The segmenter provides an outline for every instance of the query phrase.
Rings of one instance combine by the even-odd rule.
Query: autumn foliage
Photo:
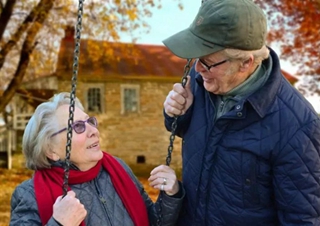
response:
[[[312,91],[320,93],[320,87],[316,84],[320,82],[320,0],[255,0],[255,2],[261,6],[267,13],[269,18],[269,32],[268,39],[270,43],[275,42],[279,43],[281,48],[281,57],[289,61],[294,65],[299,66],[298,75],[309,75],[314,77],[310,80],[309,89],[313,87]]]
[[[148,28],[148,24],[144,21],[151,16],[151,7],[161,7],[159,0],[112,0],[91,0],[89,1],[79,0],[9,0],[5,1],[1,0],[0,3],[0,90],[4,89],[4,93],[0,92],[1,97],[0,102],[0,112],[2,112],[20,86],[24,79],[30,79],[49,74],[55,70],[55,61],[59,47],[58,43],[64,35],[64,28],[67,26],[75,26],[78,18],[78,3],[83,2],[82,29],[82,33],[87,37],[112,41],[118,41],[121,34],[132,34],[132,30]],[[132,36],[133,42],[136,37]]]

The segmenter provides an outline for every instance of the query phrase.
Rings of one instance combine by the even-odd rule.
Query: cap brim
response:
[[[219,51],[224,49],[226,48],[212,43],[209,43],[195,35],[191,32],[189,28],[184,30],[183,30],[168,38],[163,41],[164,44],[172,53],[181,58],[191,59],[192,58],[197,58],[205,56]]]

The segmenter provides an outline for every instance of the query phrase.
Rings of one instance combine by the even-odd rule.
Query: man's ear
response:
[[[244,72],[250,69],[252,66],[254,62],[254,58],[251,54],[250,58],[249,58],[241,63],[240,70],[242,72]]]

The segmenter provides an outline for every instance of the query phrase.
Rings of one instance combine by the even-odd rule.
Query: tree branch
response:
[[[53,0],[41,0],[41,6],[37,14],[38,15],[30,28],[27,33],[26,39],[24,41],[21,52],[19,63],[16,71],[13,78],[10,83],[8,87],[3,94],[1,98],[0,107],[0,112],[4,111],[5,107],[10,101],[19,87],[22,82],[28,66],[30,61],[30,57],[34,49],[36,44],[34,44],[36,36],[42,27],[44,22],[48,16],[50,10],[53,6]]]
[[[4,9],[1,1],[1,8],[0,25],[0,40],[2,39],[3,35],[3,34],[8,23],[12,14],[14,6],[16,2],[16,0],[9,0],[11,1],[7,1],[4,7]]]
[[[28,28],[31,23],[35,21],[35,18],[37,18],[39,13],[46,13],[48,14],[53,5],[53,1],[51,0],[41,0],[36,7],[33,8],[29,14],[25,19],[23,22],[13,35],[11,39],[1,48],[0,53],[0,69],[1,69],[4,63],[6,55],[7,55],[20,39],[22,35]],[[51,5],[51,8],[47,9],[48,7],[45,6]],[[8,1],[9,2],[12,0]],[[48,11],[43,11],[46,10]]]
[[[0,1],[0,16],[2,14],[3,10],[3,4],[1,0]]]

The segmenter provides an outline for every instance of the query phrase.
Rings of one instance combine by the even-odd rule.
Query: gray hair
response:
[[[227,57],[232,60],[247,60],[252,54],[254,58],[254,64],[259,65],[263,60],[268,58],[269,56],[269,49],[264,45],[261,49],[257,50],[249,51],[234,49],[224,49],[223,52],[225,55]]]
[[[39,105],[30,119],[24,131],[22,143],[22,151],[26,159],[26,167],[33,170],[44,168],[50,168],[50,164],[46,154],[49,151],[51,151],[54,144],[51,135],[58,130],[57,125],[57,120],[55,115],[56,109],[62,105],[70,104],[70,94],[66,92],[62,92],[53,96],[50,100]],[[75,106],[83,110],[85,110],[80,102],[76,97]]]

